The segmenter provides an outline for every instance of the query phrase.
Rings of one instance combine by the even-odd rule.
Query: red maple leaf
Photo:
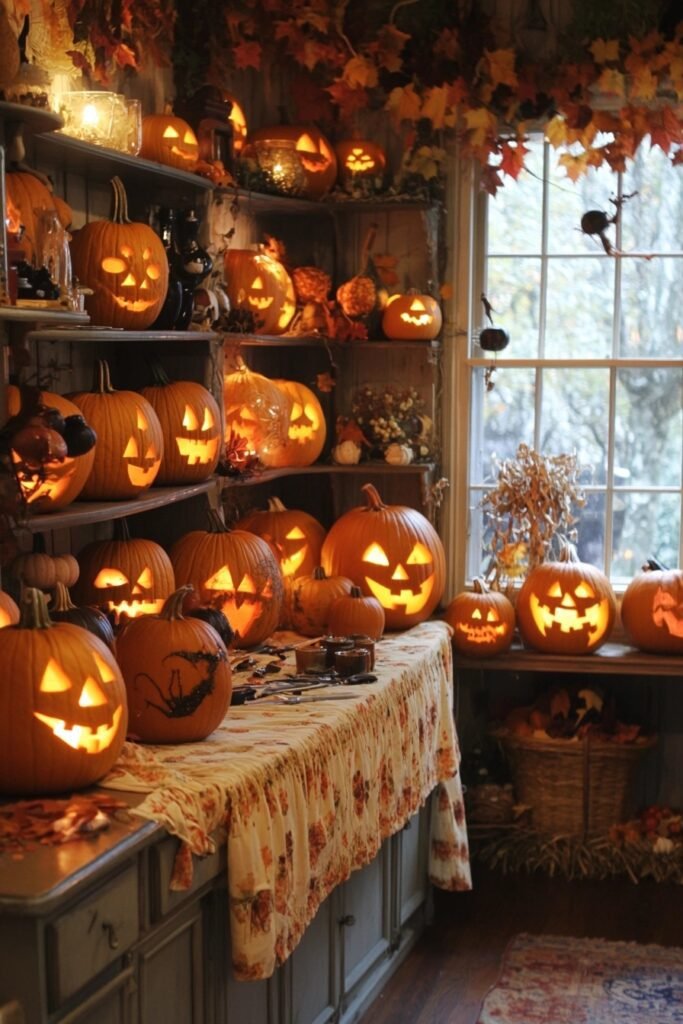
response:
[[[243,40],[234,46],[233,51],[234,55],[235,67],[239,69],[245,69],[252,66],[255,70],[260,70],[262,49],[260,43],[256,41],[251,41]]]
[[[338,108],[343,119],[348,119],[357,111],[363,109],[368,106],[368,95],[366,89],[352,89],[341,79],[337,79],[331,86],[327,87],[325,91],[329,93],[333,101]]]
[[[512,142],[503,142],[500,147],[501,157],[500,169],[507,175],[516,180],[521,172],[524,168],[524,160],[525,156],[529,151],[521,140]]]
[[[480,179],[480,185],[481,189],[490,195],[495,196],[497,191],[503,184],[498,168],[488,164],[482,168]]]

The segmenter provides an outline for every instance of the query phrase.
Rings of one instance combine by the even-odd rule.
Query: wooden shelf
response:
[[[47,514],[31,515],[27,521],[27,526],[33,533],[39,533],[103,522],[145,512],[209,493],[217,488],[217,479],[213,477],[198,484],[179,487],[165,487],[151,488],[136,498],[116,501],[98,502],[74,502],[62,510]]]
[[[0,305],[0,321],[23,323],[63,324],[69,327],[76,325],[89,325],[90,319],[86,313],[72,312],[67,310],[38,308],[34,309],[30,308]]]
[[[96,327],[90,327],[75,330],[66,327],[53,329],[38,329],[27,333],[28,341],[45,342],[54,342],[61,341],[83,343],[139,342],[164,343],[178,342],[182,343],[211,342],[220,340],[220,335],[210,331],[134,331],[119,329]]]
[[[88,143],[54,131],[51,135],[37,135],[35,142],[37,151],[42,157],[54,161],[56,156],[61,156],[65,166],[71,172],[78,172],[89,178],[96,177],[104,180],[119,175],[128,186],[134,185],[161,188],[173,188],[179,194],[181,185],[194,192],[210,191],[214,184],[207,178],[133,155]]]
[[[357,199],[346,197],[341,193],[333,193],[320,200],[313,200],[269,193],[262,193],[242,188],[215,188],[215,196],[227,199],[235,203],[248,205],[252,213],[311,215],[322,211],[333,215],[350,212],[357,213],[361,212],[424,211],[438,207],[439,203],[423,200],[415,200],[402,196],[380,195],[366,199]]]
[[[607,643],[590,655],[554,655],[528,649],[515,645],[507,652],[496,657],[468,658],[454,652],[454,668],[459,669],[510,672],[528,672],[660,676],[683,676],[683,657],[649,654],[622,643]]]
[[[439,339],[431,340],[371,339],[351,342],[341,342],[322,336],[277,336],[229,333],[223,335],[227,345],[254,348],[278,347],[283,348],[289,347],[334,348],[335,352],[346,352],[409,349],[438,351],[442,347]]]
[[[14,125],[21,124],[23,135],[55,131],[61,128],[63,124],[61,116],[54,111],[22,104],[0,101],[0,120]]]
[[[328,476],[333,475],[428,475],[435,470],[435,463],[412,463],[406,466],[394,466],[380,460],[366,461],[353,465],[319,464],[303,467],[284,467],[264,470],[247,476],[231,476],[219,477],[222,489],[234,486],[252,486],[269,482],[279,478],[306,475]]]

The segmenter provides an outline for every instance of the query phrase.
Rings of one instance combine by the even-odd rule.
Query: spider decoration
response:
[[[626,254],[614,248],[606,234],[607,229],[612,225],[618,224],[621,213],[621,209],[625,202],[639,193],[635,191],[616,198],[609,198],[615,209],[614,213],[611,218],[603,210],[590,210],[583,214],[580,224],[580,228],[583,233],[589,236],[598,238],[606,254],[610,256],[618,257]],[[629,255],[651,258],[648,254],[630,253]]]
[[[145,698],[146,707],[153,707],[168,718],[182,718],[192,715],[202,703],[214,690],[214,679],[219,663],[225,660],[225,655],[221,650],[214,654],[203,651],[178,651],[166,657],[179,657],[193,664],[207,662],[207,671],[205,677],[196,684],[187,694],[183,693],[179,669],[172,669],[167,695],[148,673],[138,673],[135,678],[136,687],[139,680],[147,680],[159,695],[160,704]]]
[[[506,348],[509,343],[509,334],[501,328],[494,326],[492,315],[495,311],[483,291],[480,298],[484,308],[485,315],[490,325],[481,330],[478,341],[482,349],[496,353]],[[495,386],[494,376],[496,367],[494,354],[494,362],[485,370],[484,379],[485,388],[487,392],[492,391]]]

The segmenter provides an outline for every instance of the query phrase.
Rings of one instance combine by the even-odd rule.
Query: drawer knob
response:
[[[355,925],[356,921],[355,916],[351,914],[346,915],[341,917],[338,922],[341,927],[346,927]]]
[[[115,927],[112,923],[106,921],[102,923],[102,928],[106,935],[108,943],[110,949],[115,950],[119,948],[120,940]]]

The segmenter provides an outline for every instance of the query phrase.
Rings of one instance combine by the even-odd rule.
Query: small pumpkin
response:
[[[324,635],[328,630],[328,623],[331,607],[338,598],[350,594],[353,586],[352,580],[340,575],[327,576],[323,567],[317,566],[311,575],[297,577],[292,583],[290,616],[292,628],[302,635],[311,637]]]
[[[81,283],[93,291],[85,300],[86,309],[95,325],[142,330],[154,323],[162,308],[168,291],[169,263],[162,241],[148,224],[129,221],[126,191],[118,177],[112,179],[114,202],[112,218],[88,222],[74,234],[70,245],[74,273]]]
[[[50,618],[55,622],[69,622],[87,630],[107,645],[110,650],[115,651],[115,638],[112,624],[104,612],[94,606],[77,606],[71,599],[69,591],[66,585],[58,581],[55,586],[54,597],[49,610]]]
[[[62,584],[67,588],[74,586],[78,579],[80,570],[78,560],[70,554],[52,555],[55,569],[55,586]]]
[[[360,445],[356,442],[352,440],[346,440],[335,446],[332,451],[332,458],[335,463],[341,465],[356,465],[360,460],[362,451]]]
[[[406,293],[391,296],[388,300],[382,316],[382,330],[387,338],[402,340],[432,340],[438,337],[442,326],[442,313],[438,301],[429,295],[420,293],[416,290],[411,290]]]
[[[386,619],[384,611],[379,601],[372,596],[364,595],[360,588],[354,584],[348,594],[337,598],[332,604],[330,609],[327,626],[329,633],[336,636],[344,636],[363,635],[375,640],[380,639],[384,631]]]
[[[384,454],[385,460],[388,464],[397,466],[408,465],[413,462],[413,450],[410,445],[393,443],[387,446]]]
[[[159,615],[145,616],[132,620],[118,639],[117,654],[127,689],[130,718],[129,731],[135,739],[145,742],[165,744],[198,741],[207,737],[220,725],[229,707],[232,690],[232,678],[227,649],[215,629],[203,620],[183,615],[182,606],[189,587],[181,587],[167,598]]]
[[[191,172],[196,169],[199,158],[199,146],[197,138],[191,126],[182,118],[168,113],[145,115],[142,120],[142,142],[139,155],[146,159]]]
[[[358,318],[369,314],[375,309],[377,302],[377,290],[373,279],[366,275],[360,274],[353,277],[339,286],[336,293],[337,300],[344,314],[351,318]]]
[[[194,381],[170,381],[162,368],[158,366],[154,367],[155,385],[142,388],[140,392],[157,414],[163,435],[163,455],[156,480],[156,484],[179,484],[200,482],[208,478],[215,470],[220,457],[221,439],[221,415],[216,400],[204,386]]]
[[[70,623],[53,623],[48,614],[44,594],[29,587],[23,595],[20,624],[0,630],[0,662],[3,667],[0,683],[4,712],[0,727],[0,792],[15,797],[70,791],[91,785],[104,776],[114,764],[123,746],[128,719],[126,693],[121,672],[109,648],[84,628]]]
[[[311,388],[299,381],[277,379],[272,382],[285,394],[291,405],[286,442],[262,453],[260,458],[266,467],[298,467],[311,465],[319,458],[325,444],[327,433],[325,416],[319,400]]]
[[[36,550],[18,555],[10,564],[8,568],[9,575],[23,586],[35,588],[42,590],[51,590],[57,583],[57,572],[53,558],[43,550]],[[34,539],[35,546],[38,535]]]
[[[542,563],[531,570],[519,591],[516,603],[517,623],[524,642],[530,646],[549,653],[568,654],[588,654],[600,647],[609,636],[616,613],[616,600],[608,579],[600,570],[590,564],[581,562],[573,546],[563,542],[558,559]]]
[[[150,487],[158,475],[164,451],[162,428],[154,408],[143,396],[135,392],[124,390],[118,391],[113,388],[108,365],[104,360],[99,360],[96,367],[96,377],[93,391],[74,393],[70,397],[97,433],[98,440],[90,473],[81,492],[81,497],[86,500],[114,500],[133,497]]]
[[[459,594],[449,603],[444,614],[444,620],[453,628],[453,646],[460,652],[468,656],[480,657],[498,654],[508,650],[512,642],[515,626],[515,610],[509,599],[502,593],[490,590],[483,579],[478,577],[473,580],[473,589]]]
[[[296,310],[296,300],[292,280],[283,264],[267,253],[244,249],[227,249],[224,258],[225,287],[232,309],[244,310],[252,314],[256,325],[255,334],[278,335],[287,330]]]
[[[646,567],[631,580],[622,597],[621,616],[624,627],[633,644],[640,649],[656,654],[683,654],[683,571],[676,569],[652,569]]]
[[[338,183],[343,187],[352,185],[356,182],[382,178],[386,167],[386,156],[382,147],[376,142],[369,139],[353,138],[340,141],[335,146],[338,168]]]

